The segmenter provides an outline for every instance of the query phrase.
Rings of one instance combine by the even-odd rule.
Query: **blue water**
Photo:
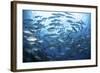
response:
[[[35,62],[50,61],[54,61],[71,60],[76,60],[91,59],[91,14],[89,13],[72,12],[62,11],[48,11],[30,10],[23,10],[23,62]]]

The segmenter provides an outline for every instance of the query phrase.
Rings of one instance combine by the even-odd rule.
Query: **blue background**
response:
[[[27,10],[23,10],[23,51],[23,62],[30,62],[47,61],[53,61],[70,60],[77,60],[90,59],[91,57],[91,14],[89,13],[70,12],[62,11],[47,11]]]

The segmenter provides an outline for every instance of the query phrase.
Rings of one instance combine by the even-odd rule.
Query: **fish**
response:
[[[74,27],[72,27],[75,32],[77,32],[76,28]]]
[[[33,51],[38,51],[40,49],[36,48],[32,48]]]
[[[23,37],[26,38],[28,37],[24,35]]]
[[[52,57],[47,55],[47,58],[52,59]]]
[[[66,16],[66,18],[76,19],[74,17],[70,16]]]
[[[68,29],[67,28],[67,32],[70,32],[71,34],[72,31]]]
[[[42,18],[42,21],[44,21],[48,18]]]
[[[24,33],[27,34],[34,34],[30,32],[31,31],[25,30],[24,29]]]
[[[80,53],[84,51],[84,49],[79,49],[79,51]]]
[[[77,29],[78,28],[80,30],[83,28],[78,25],[75,25]]]
[[[51,23],[48,25],[54,25],[56,23]]]
[[[64,40],[60,39],[57,40],[62,43],[64,42]]]
[[[84,22],[82,20],[75,23],[81,24],[84,24]]]
[[[55,14],[57,13],[53,13],[51,14],[57,17],[61,17],[62,16]]]
[[[38,23],[42,22],[42,20],[37,20]]]
[[[34,42],[29,42],[30,46],[31,45],[37,44]]]
[[[57,18],[60,18],[62,16],[58,15],[54,15],[56,19]]]
[[[72,23],[69,25],[79,25],[76,23]]]
[[[35,18],[38,18],[43,16],[35,16]]]
[[[24,49],[29,53],[32,53],[32,50],[27,48]]]
[[[48,36],[52,38],[57,38],[58,37],[56,33],[55,34],[51,33],[52,34],[46,34],[45,37]]]
[[[37,39],[37,38],[30,36],[32,37],[28,37],[27,40],[30,41],[36,41]]]
[[[44,35],[47,36],[56,36],[58,35],[54,32],[50,33],[52,32],[49,33]]]
[[[48,31],[54,31],[55,29],[55,27],[50,27],[52,28],[48,28]]]
[[[45,41],[41,40],[38,40],[39,43],[43,43]]]
[[[80,30],[81,28],[79,24],[73,23],[75,24],[69,24],[73,26],[74,26]]]
[[[65,53],[63,52],[61,52],[60,55],[65,55]]]
[[[67,35],[67,41],[72,39],[70,36],[71,32],[70,31]]]
[[[54,38],[57,38],[59,36],[55,35],[52,35],[48,37]]]
[[[38,30],[32,29],[29,30],[33,33],[37,31]]]
[[[52,50],[56,48],[55,47],[51,47],[48,49]]]
[[[34,29],[38,29],[40,27],[38,25],[34,25],[33,27]]]
[[[41,20],[37,20],[38,23],[45,21],[47,18],[42,18]]]
[[[54,17],[56,16],[52,16],[48,17],[48,19],[56,18]]]
[[[67,20],[67,22],[72,23],[74,22],[71,20]]]
[[[65,50],[70,50],[72,48],[66,47],[65,46]]]
[[[37,55],[33,57],[37,58],[35,59],[41,60],[41,57]]]
[[[54,23],[55,22],[48,24],[50,25],[57,25],[55,26],[59,25],[58,26],[62,24],[56,22]]]
[[[82,45],[78,44],[77,47],[80,47]]]
[[[58,19],[54,19],[52,20],[50,21],[52,22],[61,21]]]

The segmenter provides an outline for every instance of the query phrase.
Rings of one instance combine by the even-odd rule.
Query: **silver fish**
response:
[[[77,32],[76,28],[74,27],[72,27],[75,32]]]
[[[72,23],[74,22],[71,20],[67,20],[67,22]]]
[[[74,17],[70,16],[66,16],[66,18],[76,19]]]
[[[51,22],[62,21],[58,19],[54,19],[52,20],[51,21]]]
[[[37,58],[35,59],[41,60],[41,57],[37,55],[33,57]]]
[[[27,34],[33,34],[33,33],[27,30],[24,30],[24,33]]]
[[[27,40],[30,41],[36,41],[37,39],[37,38],[30,36],[32,37],[28,37]]]
[[[56,18],[54,17],[56,16],[52,16],[48,17],[48,19]]]
[[[35,18],[38,18],[43,16],[35,16]]]

